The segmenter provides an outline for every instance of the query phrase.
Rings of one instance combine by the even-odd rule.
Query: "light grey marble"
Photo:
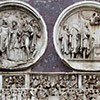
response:
[[[100,7],[100,3],[92,1],[82,1],[84,2],[79,2],[72,5],[66,8],[59,16],[55,24],[54,28],[54,32],[53,37],[55,48],[59,56],[64,63],[66,63],[66,66],[71,67],[77,70],[92,71],[96,71],[100,70],[100,34],[99,36],[100,28],[100,11],[99,13]]]
[[[0,68],[2,69],[6,69],[10,70],[15,69],[17,70],[18,69],[26,68],[33,64],[42,56],[45,51],[47,44],[47,29],[44,21],[41,15],[32,7],[26,3],[19,1],[15,1],[11,0],[13,1],[4,1],[0,2],[0,39]]]

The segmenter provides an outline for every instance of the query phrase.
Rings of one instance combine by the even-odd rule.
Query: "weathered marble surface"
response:
[[[35,64],[32,69],[33,71],[46,72],[60,72],[73,71],[73,69],[67,67],[63,64],[58,56],[55,51],[53,43],[53,28],[56,21],[56,20],[61,12],[67,7],[70,5],[80,1],[85,1],[83,0],[41,0],[43,1],[39,0],[22,0],[28,3],[38,10],[39,12],[43,17],[47,25],[48,29],[48,38],[49,38],[48,42],[48,46],[46,52],[40,60],[40,61]],[[100,1],[98,0],[90,0],[93,1]]]
[[[66,62],[66,66],[68,66],[68,65],[73,68],[78,70],[91,71],[96,71],[100,70],[100,50],[100,38],[99,34],[100,28],[100,15],[99,11],[100,9],[99,7],[100,3],[88,1],[83,1],[85,2],[80,2],[75,4],[71,6],[70,6],[63,11],[58,18],[55,24],[54,29],[53,37],[55,48],[58,54],[62,61]]]
[[[17,74],[19,73],[10,73],[10,75],[7,75],[7,73],[3,74],[1,72],[2,76],[1,74],[2,79],[0,83],[0,100],[36,100],[100,100],[100,74],[98,73],[54,73],[41,73],[43,74],[37,73],[20,73],[20,75]],[[27,83],[28,81],[28,85]]]
[[[60,59],[56,53],[55,48],[54,50],[53,39],[53,28],[57,18],[62,11],[67,7],[70,5],[76,3],[74,2],[85,1],[83,0],[20,0],[26,2],[33,6],[36,10],[37,8],[37,12],[38,10],[39,12],[43,17],[46,23],[48,28],[48,33],[49,31],[48,36],[49,36],[48,39],[49,37],[48,46],[46,52],[40,60],[33,66],[32,71],[47,72],[60,72],[60,71],[64,72],[69,71],[73,71],[73,69],[69,68],[68,68],[62,63]],[[98,0],[90,0],[93,1],[100,1]],[[0,0],[0,1],[4,1],[2,0]]]
[[[7,69],[9,70],[20,69],[28,67],[31,65],[33,65],[43,54],[44,53],[47,46],[47,29],[44,21],[40,14],[33,8],[29,5],[26,3],[19,1],[6,1],[0,3],[0,68],[3,69]]]

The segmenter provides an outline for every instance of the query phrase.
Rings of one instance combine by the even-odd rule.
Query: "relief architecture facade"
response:
[[[39,13],[35,9],[29,5],[23,2],[17,1],[4,1],[0,3],[0,100],[100,100],[100,57],[100,45],[99,41],[100,37],[99,35],[100,25],[100,3],[89,1],[80,2],[70,6],[63,11],[58,18],[54,27],[53,40],[54,38],[54,45],[57,52],[62,61],[64,62],[66,67],[72,67],[74,72],[33,72],[31,69],[31,65],[35,64],[44,53],[47,45],[47,30],[46,25],[43,19]]]

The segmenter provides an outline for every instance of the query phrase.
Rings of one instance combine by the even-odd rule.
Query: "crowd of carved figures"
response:
[[[3,88],[0,92],[0,96],[1,98],[0,100],[100,100],[100,76],[98,75],[81,75],[81,79],[80,78],[79,79],[80,75],[76,74],[65,74],[57,75],[37,74],[32,74],[34,75],[30,75],[30,82],[29,87],[25,87],[25,79],[23,75],[3,76]],[[81,83],[81,84],[79,83],[80,81]]]
[[[37,52],[37,39],[41,37],[40,31],[40,26],[37,19],[35,17],[33,18],[31,17],[27,14],[23,12],[15,10],[11,10],[11,11],[0,12],[0,56],[9,60],[17,62],[20,61],[25,61],[29,59],[34,58],[34,57]]]
[[[43,95],[42,97],[38,97],[37,94],[34,89],[9,89],[11,90],[7,89],[2,89],[0,92],[0,100],[100,100],[100,92],[99,90],[95,90],[91,89],[92,90],[87,90],[75,89],[77,90],[73,89],[65,89],[67,90],[62,92],[64,93],[58,95],[58,99],[57,96],[56,94],[56,96],[52,95],[47,95],[46,91],[45,91],[45,95],[44,92],[42,91],[41,90],[41,95],[42,95],[44,94],[44,98]]]
[[[63,24],[65,25],[62,25],[62,28],[60,33],[59,34],[59,40],[61,44],[60,49],[61,47],[61,53],[67,57],[70,58],[92,58],[92,51],[95,44],[98,44],[99,46],[100,43],[98,34],[96,37],[95,34],[96,36],[95,31],[93,34],[92,32],[91,28],[92,29],[95,27],[100,26],[100,13],[96,12],[94,12],[90,18],[86,19],[84,16],[84,14],[82,14],[82,11],[77,14],[78,18],[78,20],[76,17],[77,23],[69,22],[68,21]],[[95,40],[95,36],[96,38],[98,40]],[[96,42],[98,43],[95,43]]]
[[[24,88],[25,86],[25,76],[23,75],[16,75],[18,76],[13,75],[15,76],[4,76],[3,79],[4,85],[3,83],[3,88],[10,88],[8,89],[13,88]]]

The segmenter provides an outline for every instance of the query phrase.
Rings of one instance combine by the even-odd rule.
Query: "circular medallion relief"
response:
[[[58,18],[54,27],[54,34],[53,39],[54,37],[54,42],[55,48],[58,54],[64,63],[66,63],[66,65],[71,67],[77,70],[93,71],[97,71],[100,70],[100,3],[95,2],[91,1],[83,1],[85,2],[80,2],[70,6],[63,11]]]
[[[0,69],[19,69],[26,68],[33,64],[42,56],[45,51],[47,44],[47,29],[45,24],[44,21],[39,13],[33,8],[29,5],[25,3],[18,1],[6,1],[4,2],[0,2]]]

